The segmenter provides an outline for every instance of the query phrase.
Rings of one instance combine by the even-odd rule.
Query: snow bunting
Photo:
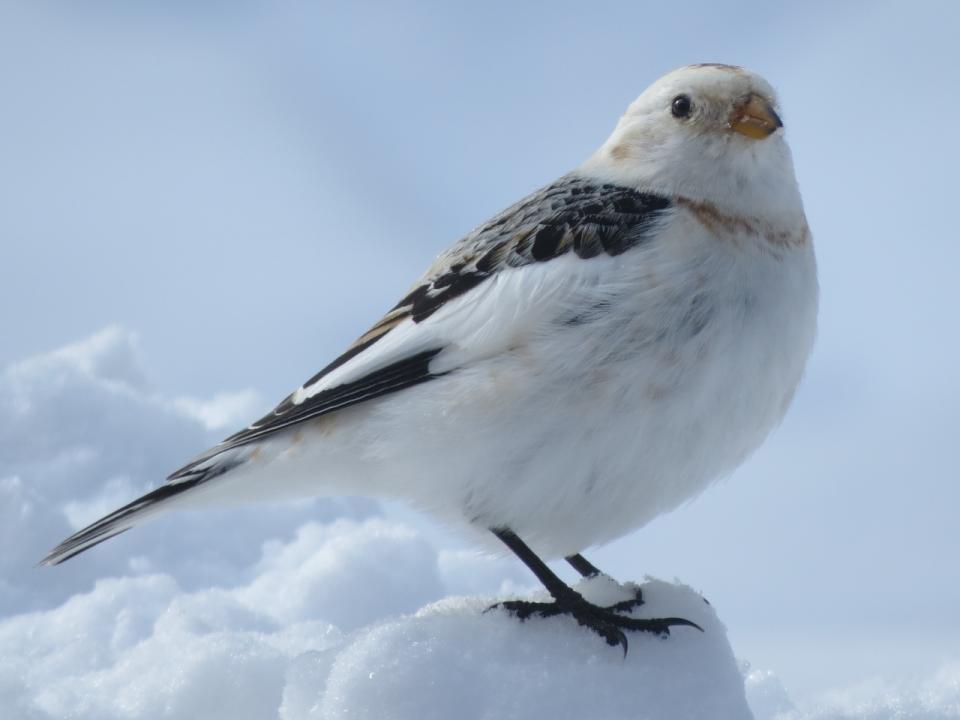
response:
[[[628,608],[594,606],[558,578],[540,558],[564,557],[584,576],[599,572],[579,552],[616,538],[691,498],[743,461],[781,420],[790,402],[814,340],[818,294],[814,253],[773,89],[761,78],[739,67],[711,64],[681,68],[660,79],[631,104],[607,141],[578,168],[503,211],[442,253],[400,301],[356,342],[264,416],[171,474],[167,483],[64,540],[42,562],[60,563],[160,512],[229,500],[336,494],[394,497],[504,543],[538,576],[554,598],[554,603],[503,603],[514,614],[569,614],[611,643],[626,646],[625,629],[665,632],[682,618],[639,620],[624,614]]]

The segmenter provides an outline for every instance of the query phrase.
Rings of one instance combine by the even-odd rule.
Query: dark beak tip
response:
[[[775,125],[775,128],[782,128],[783,124],[782,120],[777,112],[773,108],[772,106],[768,104],[767,108],[771,117],[774,121]]]

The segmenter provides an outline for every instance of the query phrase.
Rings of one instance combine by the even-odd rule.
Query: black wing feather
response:
[[[298,404],[293,401],[293,395],[289,396],[267,415],[243,430],[229,437],[221,443],[169,476],[168,480],[177,480],[199,474],[206,474],[208,470],[201,470],[196,467],[227,450],[255,441],[289,427],[359,403],[408,388],[444,374],[429,372],[429,362],[442,350],[438,348],[421,352],[372,372],[357,380],[322,391]]]

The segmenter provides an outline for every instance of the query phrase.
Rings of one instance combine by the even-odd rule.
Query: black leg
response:
[[[597,576],[603,574],[600,570],[580,554],[575,554],[564,558],[581,576],[587,578]]]
[[[563,582],[516,534],[504,527],[491,530],[538,578],[555,600],[551,603],[540,603],[524,601],[507,601],[494,606],[507,610],[521,619],[526,619],[534,614],[549,616],[561,614],[572,615],[580,625],[587,627],[599,635],[611,646],[621,645],[626,656],[628,644],[624,629],[651,632],[661,635],[669,635],[670,627],[680,625],[690,626],[702,630],[696,624],[681,618],[638,619],[617,614],[617,610],[628,610],[637,604],[634,600],[608,608],[599,607],[588,602],[578,593]],[[584,560],[591,569],[597,570]]]
[[[492,531],[537,577],[555,599],[560,600],[561,598],[578,594],[563,582],[518,536],[508,529],[493,529]]]

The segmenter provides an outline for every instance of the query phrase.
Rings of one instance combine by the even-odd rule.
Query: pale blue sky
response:
[[[748,466],[693,504],[596,554],[623,578],[647,572],[692,583],[719,607],[738,653],[778,672],[793,687],[816,688],[841,667],[892,672],[925,671],[960,647],[957,508],[960,502],[955,446],[960,421],[956,193],[960,5],[951,2],[778,4],[769,2],[601,3],[365,4],[235,2],[5,1],[0,8],[0,365],[63,344],[115,322],[138,332],[150,381],[166,392],[202,394],[253,387],[267,402],[278,399],[325,363],[395,301],[436,252],[515,198],[576,165],[603,139],[629,101],[660,74],[679,65],[710,60],[745,65],[765,75],[778,90],[820,261],[823,295],[820,338],[807,379],[784,426]]]

